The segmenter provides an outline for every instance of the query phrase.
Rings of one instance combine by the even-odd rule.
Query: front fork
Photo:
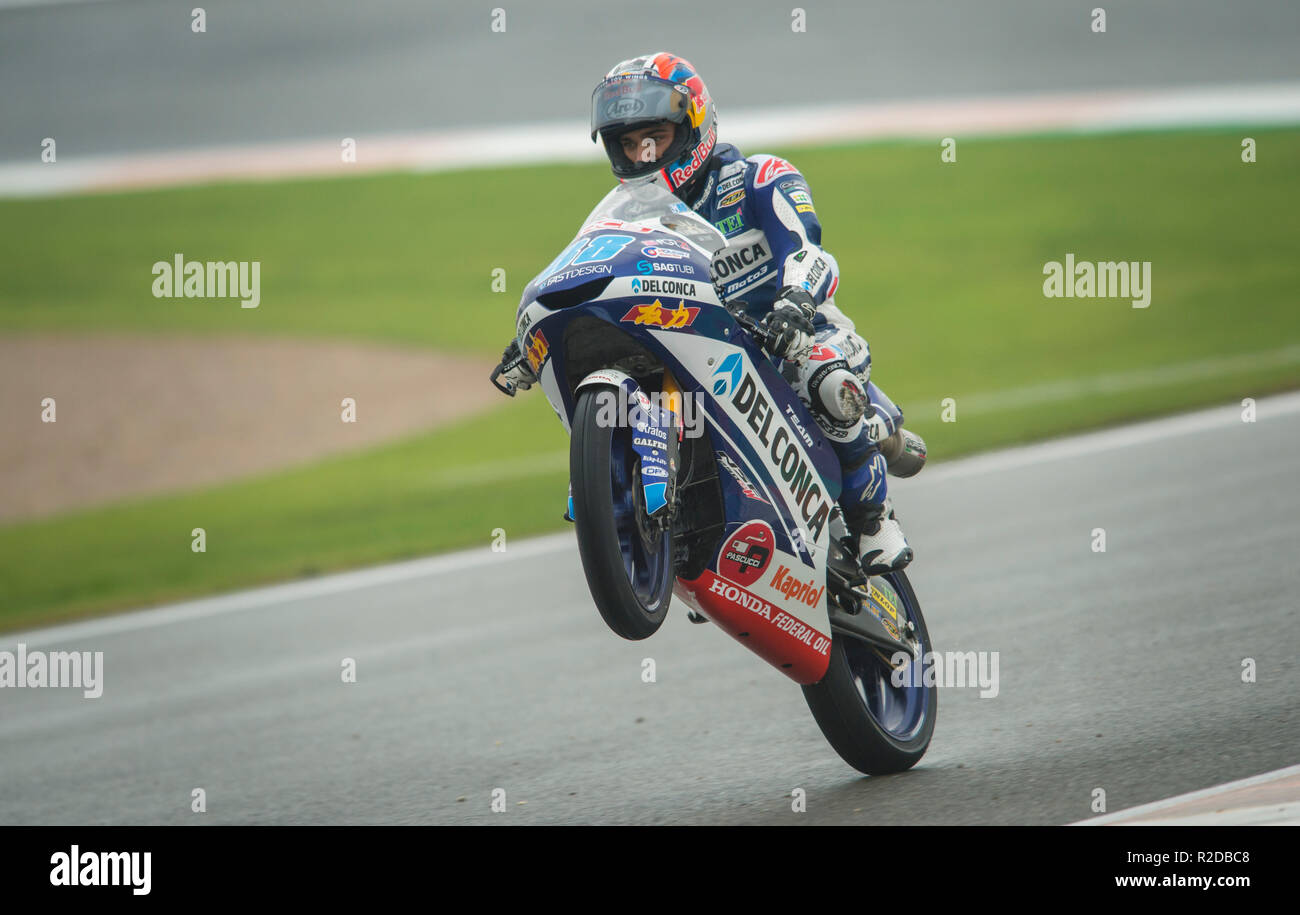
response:
[[[626,416],[633,434],[633,448],[639,459],[641,488],[637,502],[644,512],[646,521],[651,525],[669,526],[676,512],[676,486],[680,463],[680,443],[683,433],[683,392],[666,365],[663,369],[662,391],[656,403],[644,393],[635,379],[623,372],[613,369],[604,369],[589,373],[575,388],[575,394],[584,387],[597,385],[614,387],[621,392],[621,406],[635,402],[636,406]],[[570,480],[564,521],[574,521],[574,507]],[[618,420],[626,418],[620,409]]]

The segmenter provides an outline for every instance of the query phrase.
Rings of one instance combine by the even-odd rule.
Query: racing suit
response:
[[[728,245],[713,260],[714,279],[725,302],[744,301],[747,314],[757,322],[772,309],[781,289],[790,285],[808,291],[817,307],[813,322],[817,346],[803,365],[780,364],[781,371],[816,418],[842,465],[843,487],[839,501],[851,532],[867,518],[879,517],[887,511],[886,460],[878,444],[903,425],[903,414],[870,379],[870,354],[867,342],[855,332],[855,324],[834,305],[833,296],[839,281],[836,259],[820,247],[821,229],[806,180],[790,163],[778,157],[757,155],[746,158],[731,144],[717,146],[707,171],[685,191],[684,202],[724,234]],[[811,400],[808,381],[816,378],[817,360],[837,360],[841,357],[862,382],[875,413],[851,424],[834,422]]]

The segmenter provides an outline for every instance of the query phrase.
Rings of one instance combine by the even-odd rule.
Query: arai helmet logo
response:
[[[741,362],[741,354],[734,353],[724,359],[719,367],[714,373],[713,392],[715,396],[725,397],[737,386],[740,380],[742,367]]]
[[[615,100],[607,104],[605,111],[606,117],[610,119],[624,119],[633,117],[644,109],[645,105],[643,100],[631,98],[624,98]]]

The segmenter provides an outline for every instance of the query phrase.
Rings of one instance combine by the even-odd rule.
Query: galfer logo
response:
[[[713,394],[720,397],[726,397],[739,384],[742,368],[741,353],[734,353],[724,359],[720,366],[714,373]]]

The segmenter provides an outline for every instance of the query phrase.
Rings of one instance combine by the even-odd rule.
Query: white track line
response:
[[[783,148],[871,139],[908,138],[932,140],[1052,132],[1094,132],[1238,125],[1259,127],[1300,123],[1300,82],[1166,89],[1024,94],[906,102],[723,110],[719,117],[719,139],[752,152],[757,145],[778,144]],[[601,150],[590,141],[587,122],[565,121],[486,128],[351,135],[357,142],[355,163],[342,162],[341,136],[289,142],[243,144],[164,153],[82,157],[66,150],[57,163],[41,163],[38,149],[30,161],[0,163],[0,196],[28,196],[182,185],[227,180],[260,180],[398,170],[429,171],[600,160]]]
[[[1278,349],[1204,358],[1140,369],[1094,375],[1023,386],[1004,390],[956,397],[960,414],[964,416],[992,413],[1046,403],[1069,401],[1087,396],[1109,395],[1223,377],[1266,368],[1279,368],[1300,363],[1300,343]],[[941,397],[931,397],[929,401],[939,404]]]
[[[1161,800],[1070,824],[1087,826],[1115,824],[1120,821],[1136,821],[1131,825],[1148,824],[1150,814],[1177,809],[1193,802],[1235,792],[1243,788],[1259,786],[1300,775],[1300,764],[1278,770]],[[1232,818],[1232,811],[1217,811],[1213,814],[1193,815],[1167,820],[1160,817],[1160,824],[1180,822],[1184,824],[1213,822],[1218,825],[1228,825]],[[1255,817],[1262,811],[1281,811],[1284,818],[1289,809],[1292,814],[1296,813],[1294,802],[1284,802],[1277,805],[1269,805],[1263,808],[1247,807],[1236,808],[1245,816]]]
[[[529,558],[575,548],[575,540],[571,530],[509,544],[507,552],[497,554],[486,547],[323,576],[319,578],[242,591],[98,619],[7,635],[0,645],[0,650],[12,650],[19,641],[29,646],[115,635],[187,621],[332,595],[409,580],[436,576],[497,563]]]
[[[927,473],[930,484],[996,472],[1000,472],[1053,461],[1081,457],[1125,447],[1193,434],[1243,426],[1240,404],[1225,406],[1166,417],[974,456],[940,464]],[[1256,422],[1300,413],[1300,391],[1258,399],[1256,406]],[[926,478],[918,475],[918,483]]]
[[[572,530],[511,543],[506,553],[494,553],[487,547],[330,575],[117,615],[4,636],[0,650],[13,650],[18,642],[33,646],[120,634],[182,622],[445,574],[575,549]],[[1241,426],[1240,409],[1236,404],[970,457],[943,464],[917,477],[910,486],[927,486],[975,475],[1000,472],[1212,430]],[[1257,423],[1300,413],[1300,391],[1261,399],[1257,403]]]

